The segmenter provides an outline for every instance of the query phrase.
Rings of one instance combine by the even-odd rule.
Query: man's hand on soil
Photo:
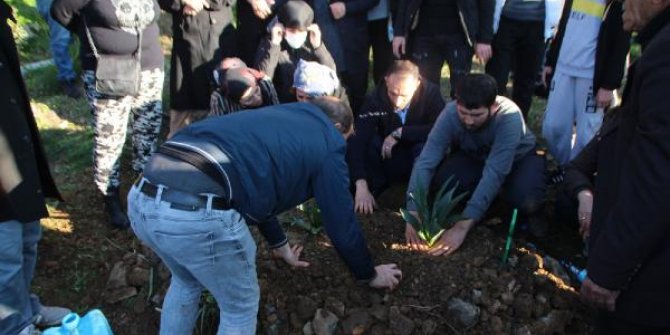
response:
[[[284,260],[288,264],[294,267],[306,267],[310,265],[308,262],[300,260],[300,255],[303,249],[303,247],[299,245],[290,246],[287,242],[285,245],[279,248],[272,250],[272,253],[275,258],[280,258]]]
[[[375,267],[376,275],[373,280],[370,281],[369,285],[374,288],[382,289],[384,288],[392,290],[397,286],[402,278],[402,273],[396,264],[382,264]]]
[[[459,248],[463,242],[469,231],[474,224],[474,220],[468,219],[456,222],[453,227],[444,232],[439,241],[427,252],[431,255],[436,256],[444,255],[446,256],[451,254]]]
[[[428,250],[426,242],[421,239],[417,236],[416,230],[411,224],[407,223],[405,231],[405,235],[408,246],[413,250],[422,251]],[[418,218],[416,212],[410,212],[410,214]]]
[[[364,179],[356,181],[355,204],[355,212],[362,214],[372,214],[376,205],[374,197],[369,190],[366,181]]]
[[[587,277],[582,284],[580,294],[583,301],[595,307],[605,309],[611,312],[615,311],[616,301],[621,291],[615,291],[604,288],[594,283],[591,279]]]

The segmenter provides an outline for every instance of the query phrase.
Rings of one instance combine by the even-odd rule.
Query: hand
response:
[[[342,2],[335,2],[330,4],[330,9],[333,16],[335,20],[339,20],[340,19],[346,15],[346,7],[344,3]]]
[[[362,179],[356,181],[355,206],[355,211],[362,214],[373,214],[376,204],[374,197],[370,192],[368,188],[366,180]]]
[[[191,16],[195,15],[208,5],[202,0],[183,0],[182,3],[184,5],[183,9],[183,13],[186,15],[191,15]]]
[[[302,251],[304,247],[297,245],[291,247],[289,243],[286,243],[285,245],[279,248],[272,250],[273,257],[282,259],[288,264],[294,267],[306,267],[310,265],[307,261],[301,261],[299,258]]]
[[[382,147],[381,154],[383,159],[390,159],[392,154],[392,149],[398,142],[397,140],[390,135],[388,135],[385,139],[382,145]]]
[[[413,250],[424,251],[428,250],[426,242],[421,239],[417,236],[416,230],[411,224],[407,223],[405,231],[405,235],[408,246]],[[413,210],[410,214],[418,218],[417,213]]]
[[[596,95],[596,101],[597,107],[604,108],[610,107],[614,103],[615,99],[615,94],[614,90],[610,90],[602,88],[599,88]]]
[[[592,192],[587,190],[579,191],[578,198],[578,220],[580,227],[579,232],[583,239],[586,240],[590,232],[590,228],[592,220],[593,196]]]
[[[593,282],[590,278],[587,277],[581,286],[580,295],[583,301],[595,307],[605,309],[611,312],[614,312],[616,305],[616,301],[621,291],[614,291],[601,287]]]
[[[315,49],[321,46],[322,40],[321,36],[321,32],[317,24],[311,24],[307,29],[309,36],[309,40],[311,44]]]
[[[406,41],[405,37],[394,37],[392,41],[392,46],[393,54],[394,54],[396,58],[400,59],[404,55],[405,55],[406,48],[405,50],[406,42]]]
[[[438,241],[428,252],[431,255],[436,256],[445,255],[445,256],[449,255],[458,249],[463,242],[467,234],[474,224],[474,220],[467,219],[459,221],[451,228],[445,231]]]
[[[553,68],[548,66],[545,66],[542,72],[541,78],[544,85],[547,89],[549,87],[549,83],[547,82],[548,76],[552,74],[553,72]]]
[[[283,39],[284,33],[284,27],[282,23],[277,22],[272,26],[271,31],[271,43],[276,46],[280,45]]]
[[[189,5],[185,5],[182,9],[183,15],[188,16],[193,16],[197,15],[198,12],[190,6]]]
[[[376,275],[370,282],[369,285],[374,288],[386,288],[392,290],[397,286],[402,278],[402,273],[396,264],[383,264],[375,267]]]
[[[257,17],[261,19],[265,19],[271,15],[272,11],[270,7],[274,2],[275,1],[257,0],[248,0],[250,5],[252,6],[252,9],[254,13]]]
[[[480,60],[485,65],[492,56],[492,48],[490,44],[479,43],[475,43],[475,53],[476,55]]]

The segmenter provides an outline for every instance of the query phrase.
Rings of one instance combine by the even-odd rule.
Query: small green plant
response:
[[[455,182],[453,187],[449,188],[453,177],[449,177],[445,182],[437,193],[432,203],[429,200],[429,192],[423,184],[419,182],[414,192],[409,193],[410,200],[416,205],[418,218],[413,215],[406,209],[400,209],[403,219],[411,225],[416,230],[419,237],[427,243],[431,248],[445,230],[445,227],[451,225],[462,218],[461,213],[452,213],[456,207],[466,196],[467,191],[455,197],[454,194],[458,186],[458,182]]]
[[[309,200],[304,203],[296,207],[303,215],[303,217],[294,216],[291,221],[291,226],[297,226],[308,231],[310,234],[315,235],[319,233],[323,230],[323,225],[320,211],[317,205],[314,200]]]

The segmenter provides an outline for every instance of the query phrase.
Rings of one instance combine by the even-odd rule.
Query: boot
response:
[[[129,227],[130,223],[128,218],[121,204],[119,196],[118,188],[108,191],[107,195],[104,196],[105,207],[110,219],[110,223],[112,227],[121,229],[125,229]]]

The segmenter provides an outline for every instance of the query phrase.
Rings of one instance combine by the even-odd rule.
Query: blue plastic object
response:
[[[562,261],[564,262],[561,262],[571,273],[575,275],[576,279],[581,283],[586,279],[587,275],[587,271],[586,269],[582,269],[566,261]]]
[[[104,314],[98,309],[92,310],[82,317],[75,313],[71,313],[65,316],[62,321],[62,326],[50,328],[42,332],[43,335],[113,335],[111,328]]]

